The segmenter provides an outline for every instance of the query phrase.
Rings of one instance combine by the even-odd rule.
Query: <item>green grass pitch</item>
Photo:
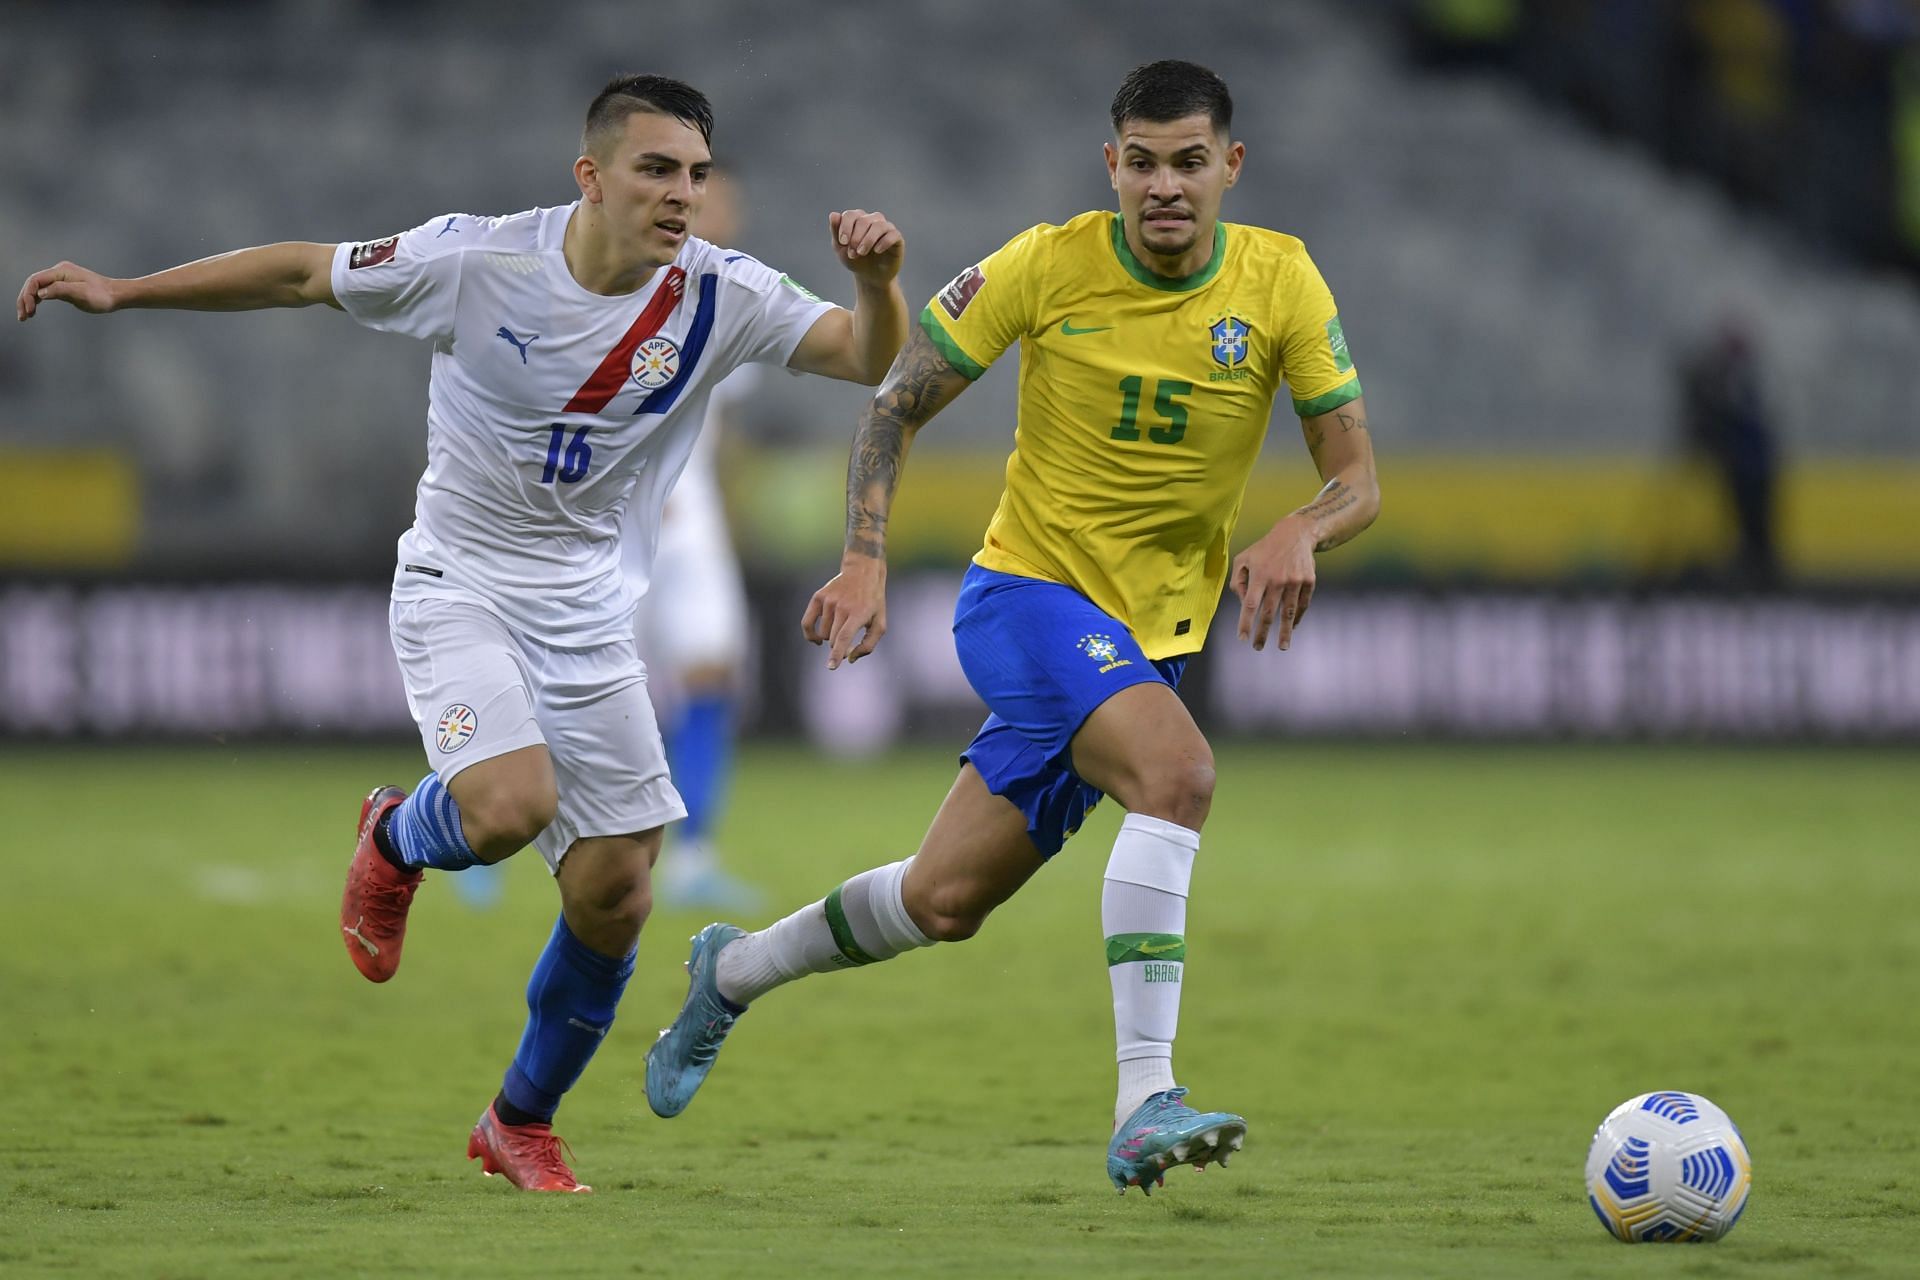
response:
[[[431,879],[417,902],[405,968],[383,989],[357,978],[339,943],[334,913],[358,798],[373,781],[417,777],[417,752],[230,748],[0,753],[6,855],[0,902],[0,1274],[12,1276],[863,1275],[1765,1276],[1909,1274],[1920,1233],[1920,864],[1911,751],[1228,747],[1195,881],[1178,1070],[1199,1103],[1248,1115],[1249,1145],[1229,1170],[1176,1171],[1153,1200],[1115,1196],[1102,1171],[1111,1095],[1111,1028],[1097,907],[1099,876],[1118,815],[1105,805],[1066,852],[972,942],[775,992],[744,1020],[699,1101],[671,1123],[645,1109],[641,1055],[681,999],[684,941],[701,917],[656,914],[615,1030],[559,1118],[594,1197],[523,1196],[463,1160],[465,1137],[518,1040],[525,976],[555,908],[536,854],[515,860],[501,906],[478,913]],[[725,845],[787,907],[817,896],[849,873],[909,852],[952,775],[948,752],[833,763],[796,749],[759,748],[742,760]],[[1705,1092],[1741,1122],[1756,1162],[1752,1206],[1732,1237],[1713,1246],[1621,1246],[1606,1235],[1584,1202],[1580,1172],[1591,1129],[1621,1099],[1657,1087]]]

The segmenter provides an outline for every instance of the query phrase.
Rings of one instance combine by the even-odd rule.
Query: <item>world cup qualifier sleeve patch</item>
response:
[[[436,739],[437,748],[444,753],[451,753],[463,747],[473,736],[477,729],[477,715],[469,705],[456,703],[447,707],[438,721]]]
[[[981,266],[975,265],[951,281],[937,296],[939,303],[951,318],[958,320],[986,281]]]
[[[350,252],[348,262],[349,269],[359,269],[377,266],[391,261],[395,256],[399,239],[397,235],[376,241],[356,244]]]

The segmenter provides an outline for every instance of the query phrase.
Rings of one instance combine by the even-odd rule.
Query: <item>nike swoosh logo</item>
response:
[[[1103,332],[1111,330],[1114,326],[1104,326],[1085,328],[1077,328],[1073,326],[1069,318],[1063,321],[1060,331],[1063,336],[1077,336]]]
[[[1150,955],[1173,950],[1182,947],[1184,943],[1170,943],[1166,944],[1143,944],[1136,948],[1143,954]]]

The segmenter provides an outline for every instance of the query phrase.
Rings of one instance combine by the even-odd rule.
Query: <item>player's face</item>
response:
[[[1150,254],[1175,259],[1211,240],[1225,190],[1236,182],[1245,148],[1240,143],[1230,143],[1205,114],[1166,122],[1126,120],[1115,142],[1105,145],[1107,164],[1124,220]]]
[[[597,203],[616,242],[636,260],[662,265],[672,261],[687,237],[703,197],[712,162],[710,150],[697,129],[672,116],[641,111],[627,116],[622,130],[606,139],[579,169],[584,199]]]

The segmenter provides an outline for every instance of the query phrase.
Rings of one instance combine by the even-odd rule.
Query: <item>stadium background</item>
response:
[[[1250,164],[1227,213],[1301,234],[1337,290],[1377,426],[1387,513],[1365,539],[1327,558],[1313,628],[1285,661],[1217,648],[1200,701],[1217,724],[1251,732],[1920,736],[1920,457],[1914,406],[1920,403],[1920,87],[1897,4],[1680,4],[1251,5],[1192,42],[1234,85]],[[1028,223],[1108,203],[1098,149],[1113,78],[1140,48],[1135,32],[1064,9],[1021,49],[999,38],[1022,6],[929,7],[892,32],[852,7],[682,6],[650,11],[643,36],[623,7],[584,6],[557,25],[522,9],[290,3],[12,7],[4,52],[7,182],[0,207],[15,274],[65,256],[125,275],[250,242],[373,237],[447,210],[508,210],[567,200],[582,89],[629,62],[667,67],[706,87],[718,106],[717,154],[743,176],[753,250],[829,295],[847,293],[822,241],[824,210],[853,203],[888,210],[911,237],[905,289],[916,300]],[[23,735],[404,733],[379,600],[421,461],[423,349],[313,312],[256,319],[134,312],[103,323],[57,309],[0,349],[0,732]],[[971,702],[943,635],[953,580],[991,511],[1011,430],[1011,360],[918,441],[896,528],[899,635],[867,668],[822,689],[795,633],[796,608],[835,560],[845,446],[858,395],[815,380],[776,379],[735,440],[729,487],[765,630],[756,678],[762,729],[879,746],[894,732],[948,734]],[[1778,456],[1777,574],[1738,564],[1734,522],[1713,464],[1687,449],[1681,367],[1728,325],[1745,331]],[[1260,529],[1316,487],[1290,422],[1273,430],[1241,529]]]
[[[967,1144],[968,1088],[1020,1089],[1040,1111],[1106,1085],[1098,971],[1065,1031],[1058,1077],[930,1083],[972,1055],[935,1017],[1049,1018],[1051,984],[976,983],[945,949],[908,975],[874,974],[921,1066],[870,1080],[854,1058],[825,1073],[903,1102],[939,1173],[898,1165],[903,1139],[877,1121],[843,1142],[882,1172],[816,1180],[827,1139],[740,1096],[706,1116],[715,1151],[750,1133],[756,1156],[720,1156],[696,1209],[744,1223],[740,1255],[713,1253],[694,1214],[650,1237],[725,1274],[776,1248],[799,1265],[905,1273],[888,1242],[941,1202],[958,1250],[1020,1240],[1000,1274],[1054,1274],[1164,1245],[1141,1222],[1206,1236],[1217,1270],[1260,1273],[1272,1237],[1321,1274],[1442,1274],[1436,1241],[1464,1274],[1613,1274],[1554,1242],[1603,1243],[1569,1181],[1590,1124],[1629,1092],[1676,1084],[1712,1093],[1744,1121],[1763,1175],[1741,1265],[1878,1274],[1911,1221],[1915,1104],[1891,1065],[1918,1048],[1904,1012],[1920,997],[1911,786],[1920,698],[1920,16],[1898,0],[1294,0],[1182,10],[1134,3],[804,4],[23,3],[0,10],[0,238],[12,281],[62,257],[128,276],[253,242],[374,238],[449,211],[497,212],[565,201],[583,103],[615,71],[661,69],[700,84],[717,106],[716,153],[743,181],[751,250],[831,298],[849,294],[823,240],[829,208],[882,208],[905,229],[913,304],[1022,227],[1111,203],[1099,158],[1111,88],[1132,63],[1169,53],[1210,63],[1232,84],[1249,166],[1225,213],[1301,235],[1333,286],[1371,405],[1385,502],[1375,529],[1326,558],[1312,616],[1289,654],[1252,653],[1216,629],[1191,699],[1220,746],[1223,786],[1208,840],[1247,894],[1215,920],[1227,972],[1263,993],[1212,1037],[1277,1036],[1272,1057],[1232,1066],[1253,1110],[1271,1078],[1276,1139],[1235,1198],[1122,1223],[1094,1217],[1078,1128],[1022,1146],[1017,1203],[979,1198],[1005,1174]],[[385,589],[423,455],[425,347],[361,330],[333,312],[83,317],[55,307],[0,341],[0,740],[9,884],[0,990],[23,1032],[0,1058],[1,1135],[26,1233],[0,1240],[0,1264],[131,1273],[354,1270],[324,1248],[371,1229],[415,1272],[507,1246],[466,1222],[446,1147],[518,1024],[511,993],[551,905],[518,859],[499,959],[455,935],[417,942],[417,986],[371,1008],[324,944],[345,805],[373,778],[420,768],[385,632]],[[992,508],[1012,426],[1008,359],[916,442],[896,517],[892,634],[874,659],[828,677],[795,622],[836,559],[853,388],[776,377],[728,445],[727,487],[755,598],[751,738],[725,836],[729,857],[796,902],[917,832],[978,709],[954,662],[946,622],[959,571]],[[1770,557],[1743,546],[1727,480],[1751,454],[1715,453],[1686,388],[1733,347],[1756,382],[1778,471]],[[370,1155],[331,1041],[349,1031],[419,1064],[474,1046],[458,1097]],[[629,1060],[569,1112],[606,1183],[686,1207],[639,1137]],[[1066,964],[1083,949],[1035,926],[1085,916],[1094,858],[1007,908],[1005,963]],[[1277,417],[1241,523],[1241,544],[1316,487],[1287,415]],[[816,1057],[887,1034],[854,1002],[757,1015],[760,1034]],[[671,991],[673,922],[644,943],[631,1057]],[[1685,1014],[1641,1035],[1635,1002],[1686,966]],[[363,1211],[433,1206],[440,1254]],[[778,1207],[845,1195],[829,1239]],[[449,900],[428,904],[426,935],[483,930]],[[1113,1234],[1066,1242],[1032,1234],[1084,1216]],[[730,1069],[793,1097],[777,1058]],[[515,1209],[527,1239],[562,1241],[560,1219]],[[721,1192],[794,1160],[772,1191]],[[1286,936],[1268,937],[1257,901],[1277,901]],[[828,826],[824,853],[784,836]]]

